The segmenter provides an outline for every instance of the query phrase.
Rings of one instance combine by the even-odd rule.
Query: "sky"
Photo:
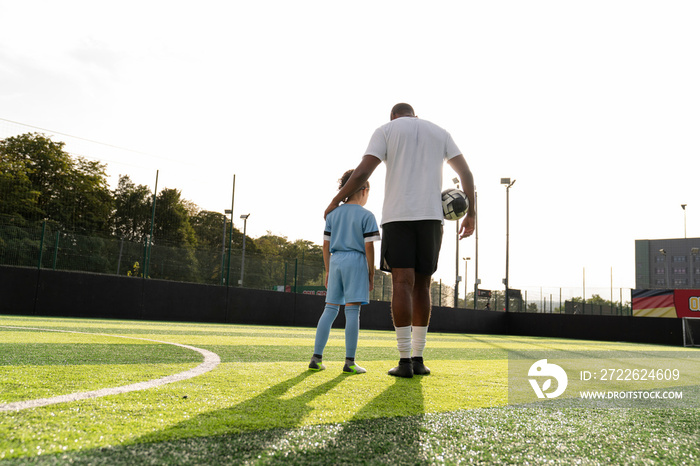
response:
[[[447,129],[465,156],[475,178],[479,213],[478,266],[482,289],[501,289],[505,271],[507,210],[509,215],[509,286],[552,294],[565,287],[581,297],[584,279],[588,297],[597,290],[607,299],[612,288],[634,288],[634,239],[700,237],[697,158],[700,153],[700,3],[693,1],[604,0],[388,1],[120,1],[0,1],[0,138],[35,130],[66,142],[69,153],[106,162],[113,187],[122,173],[153,189],[158,170],[158,188],[180,188],[182,196],[204,209],[221,212],[231,206],[233,175],[235,183],[234,223],[242,230],[240,215],[250,213],[246,231],[253,239],[267,233],[322,243],[323,213],[336,191],[340,174],[358,164],[374,129],[388,121],[391,107],[397,102],[410,102],[418,115]],[[475,236],[461,241],[456,255],[454,221],[446,223],[440,263],[435,279],[454,285],[456,256],[463,276],[466,256],[468,288],[473,289],[477,253]],[[369,207],[380,219],[385,169],[382,165],[373,173]],[[445,167],[443,188],[451,187],[455,174]],[[504,177],[514,179],[507,208]]]

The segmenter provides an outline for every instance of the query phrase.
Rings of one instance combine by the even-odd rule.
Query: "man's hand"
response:
[[[381,162],[380,158],[370,155],[364,155],[359,165],[354,169],[353,173],[344,186],[335,197],[324,213],[324,220],[329,213],[339,206],[342,201],[363,186],[376,168]]]
[[[459,238],[462,239],[470,236],[474,233],[475,229],[475,223],[473,215],[467,215],[463,220],[460,227],[459,234]]]

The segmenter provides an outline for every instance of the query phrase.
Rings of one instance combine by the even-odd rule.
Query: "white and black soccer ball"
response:
[[[457,220],[462,217],[467,213],[469,206],[469,201],[465,193],[455,188],[452,188],[442,191],[442,207],[444,218],[448,220]]]

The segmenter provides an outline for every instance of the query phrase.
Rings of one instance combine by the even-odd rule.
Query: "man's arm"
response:
[[[469,209],[461,224],[459,232],[461,239],[472,235],[475,229],[476,216],[474,194],[474,182],[472,173],[463,155],[459,155],[448,160],[448,164],[458,175],[461,181],[462,189],[467,196],[469,203]]]
[[[377,157],[370,155],[365,155],[351,176],[343,187],[333,199],[324,213],[324,219],[333,210],[339,206],[340,202],[361,188],[369,178],[376,168],[381,162]]]

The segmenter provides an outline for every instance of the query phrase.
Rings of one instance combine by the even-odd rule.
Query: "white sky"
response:
[[[0,1],[0,118],[139,151],[129,152],[58,136],[71,152],[106,161],[114,184],[120,172],[152,188],[159,169],[159,188],[181,188],[183,197],[210,211],[230,208],[232,176],[236,174],[235,224],[242,229],[240,214],[251,213],[247,232],[254,238],[267,232],[321,243],[324,212],[342,172],[357,165],[375,128],[388,121],[390,108],[398,101],[412,103],[419,117],[435,122],[450,131],[474,172],[479,202],[479,275],[484,289],[501,289],[505,270],[506,195],[500,177],[517,179],[510,196],[510,282],[512,288],[577,287],[580,296],[584,267],[587,291],[609,296],[612,269],[614,287],[634,287],[634,239],[684,237],[684,214],[679,204],[687,204],[687,237],[700,237],[700,204],[697,193],[700,146],[700,3],[696,1],[564,1],[282,1],[140,1]],[[440,268],[435,278],[454,284],[454,222],[446,223]],[[380,218],[384,169],[382,165],[373,175],[369,208]],[[475,257],[474,237],[460,243],[460,257]],[[0,137],[28,129],[0,121]],[[467,280],[472,288],[475,260],[470,260]],[[446,167],[444,187],[450,186],[453,173]]]

